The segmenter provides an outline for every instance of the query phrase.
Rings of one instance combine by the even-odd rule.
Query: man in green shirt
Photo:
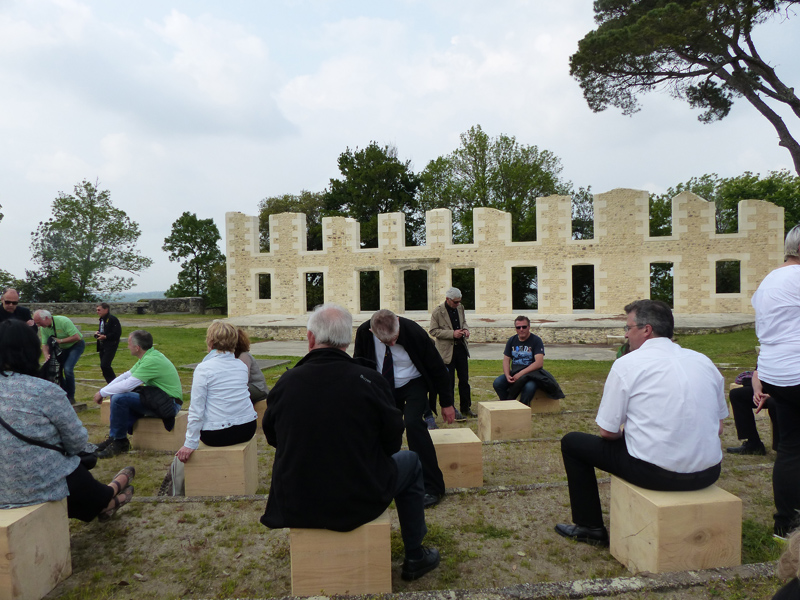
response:
[[[85,349],[85,343],[80,331],[69,318],[62,316],[53,316],[48,310],[38,310],[34,313],[33,321],[38,326],[45,362],[50,359],[50,346],[48,342],[51,336],[60,347],[60,354],[57,354],[57,359],[63,370],[63,378],[61,384],[62,389],[66,392],[71,404],[75,404],[75,384],[74,369],[75,365]]]
[[[98,446],[97,454],[99,458],[109,458],[129,451],[130,445],[127,435],[131,431],[134,424],[140,417],[156,417],[163,418],[166,429],[171,430],[182,402],[182,389],[179,375],[175,367],[165,355],[153,348],[153,336],[145,330],[137,330],[128,335],[128,347],[131,354],[139,359],[130,370],[117,377],[94,395],[94,401],[100,405],[104,397],[111,397],[109,437]]]

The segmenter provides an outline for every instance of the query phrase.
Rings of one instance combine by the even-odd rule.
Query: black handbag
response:
[[[44,442],[30,438],[13,429],[7,422],[0,418],[0,425],[4,426],[12,435],[30,444],[57,451],[66,457],[75,456],[68,453],[64,448]],[[95,452],[88,452],[83,450],[76,453],[80,460],[80,464],[88,470],[90,470],[96,466],[98,459]]]

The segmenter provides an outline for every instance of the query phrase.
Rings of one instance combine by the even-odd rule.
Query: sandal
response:
[[[115,490],[115,496],[119,495],[131,482],[135,476],[135,468],[132,466],[127,466],[116,474],[109,486]],[[124,485],[116,479],[124,475],[127,479]]]
[[[114,505],[110,508],[107,508],[100,512],[97,517],[99,522],[107,522],[117,511],[121,507],[130,502],[133,496],[134,492],[133,486],[127,486],[123,491],[112,499]]]

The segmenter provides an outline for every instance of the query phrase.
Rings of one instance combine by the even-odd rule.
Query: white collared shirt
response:
[[[673,472],[692,473],[714,466],[723,460],[719,435],[719,421],[729,416],[723,389],[724,379],[714,364],[705,355],[683,348],[666,338],[653,338],[645,341],[640,348],[618,359],[613,365],[606,382],[596,421],[602,429],[614,433],[624,424],[626,446],[630,455]]]
[[[391,346],[392,362],[394,369],[395,388],[400,388],[412,380],[421,377],[419,370],[415,367],[408,354],[405,350],[402,345],[395,344]],[[382,373],[386,345],[382,342],[373,334],[376,355],[377,367],[378,371]]]

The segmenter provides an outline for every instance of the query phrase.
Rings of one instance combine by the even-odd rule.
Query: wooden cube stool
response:
[[[338,532],[322,529],[291,528],[289,533],[290,541],[292,596],[343,594],[349,595],[391,593],[391,561],[390,522],[388,510],[376,519],[350,532]]]
[[[188,420],[188,411],[180,411],[175,418],[175,424],[172,431],[166,431],[162,419],[154,417],[139,418],[133,426],[133,433],[130,439],[131,445],[135,450],[151,450],[175,452],[183,446],[185,439]]]
[[[254,494],[258,486],[257,443],[255,436],[250,441],[230,446],[216,447],[207,446],[201,442],[184,465],[186,496],[206,496],[249,495]]]
[[[111,403],[110,398],[106,398],[101,402],[100,407],[100,420],[101,424],[110,425],[110,417]]]
[[[530,407],[531,413],[556,413],[561,412],[561,408],[560,399],[552,399],[541,389],[538,388],[531,401]]]
[[[263,418],[267,407],[267,400],[261,400],[252,405],[258,415],[257,420],[257,429],[260,430],[262,429]]]
[[[470,428],[442,428],[428,431],[435,446],[438,464],[443,474],[446,488],[463,487],[482,487],[483,483],[482,454],[482,445],[480,440]]]
[[[698,491],[680,492],[668,492],[648,490],[631,484],[617,477],[611,476],[610,553],[633,573],[644,571],[656,573],[741,565],[742,502],[739,498],[714,485]]]
[[[515,400],[507,400],[504,401],[478,402],[478,436],[483,441],[521,439],[529,438],[531,431],[531,408]]]
[[[0,600],[39,600],[72,573],[67,503],[65,499],[52,502],[19,508],[0,510]]]

